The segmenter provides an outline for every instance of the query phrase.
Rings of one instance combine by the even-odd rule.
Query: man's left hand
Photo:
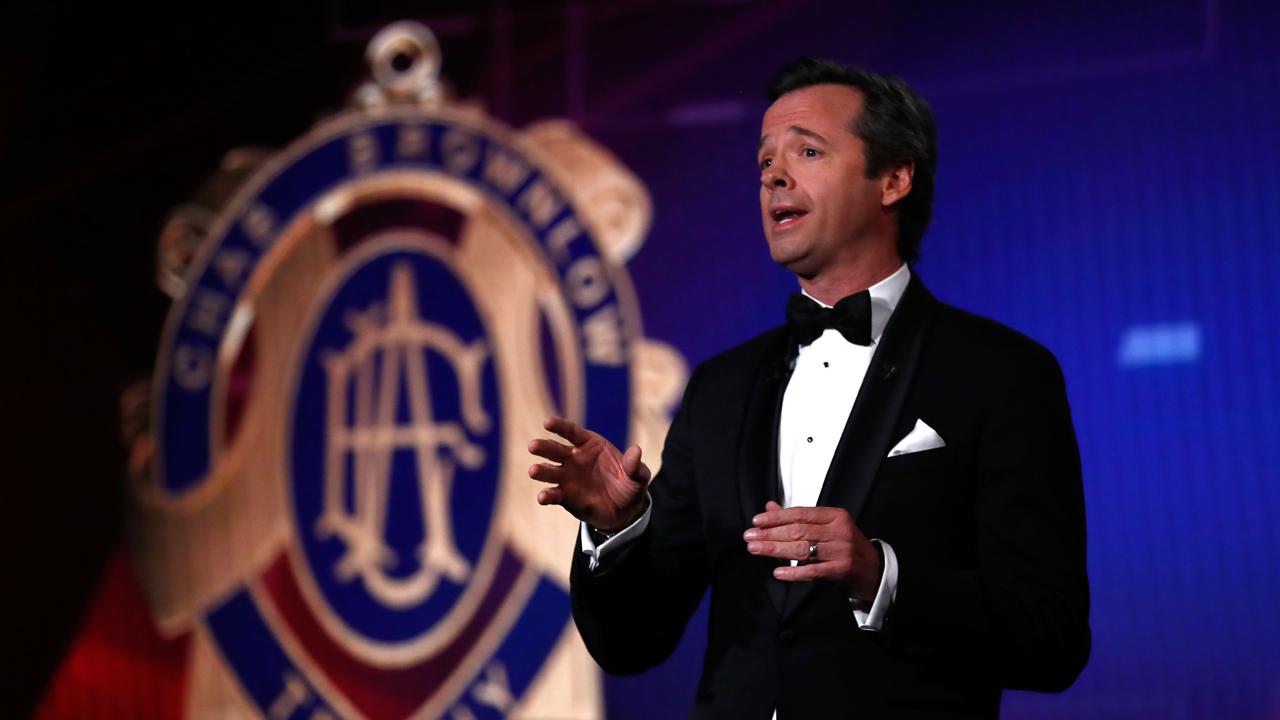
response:
[[[846,587],[852,599],[872,602],[878,591],[883,568],[883,552],[860,532],[845,509],[830,507],[800,507],[784,508],[770,500],[763,513],[753,517],[753,526],[744,533],[748,552],[754,555],[801,561],[797,566],[780,566],[774,570],[774,577],[782,581],[801,582],[820,580],[837,582]],[[810,544],[817,544],[817,558],[810,558]]]

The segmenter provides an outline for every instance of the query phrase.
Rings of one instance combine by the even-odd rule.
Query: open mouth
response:
[[[770,209],[770,215],[776,227],[782,227],[792,225],[801,218],[807,215],[807,211],[801,208],[790,206],[780,206]]]

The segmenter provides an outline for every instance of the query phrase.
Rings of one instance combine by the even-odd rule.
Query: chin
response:
[[[781,266],[786,266],[797,259],[794,253],[787,252],[786,250],[778,248],[774,245],[770,245],[770,254],[772,261]]]
[[[771,258],[775,263],[791,270],[794,265],[802,262],[806,255],[805,249],[793,242],[769,240],[769,247]]]
[[[806,276],[808,264],[806,255],[798,252],[791,252],[789,253],[771,253],[772,260],[778,265],[784,268],[790,272],[799,276]]]

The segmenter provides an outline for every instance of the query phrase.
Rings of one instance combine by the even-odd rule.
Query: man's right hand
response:
[[[576,517],[599,531],[614,532],[624,529],[644,513],[645,490],[650,479],[650,471],[641,460],[641,448],[631,445],[624,454],[602,436],[563,418],[553,417],[544,422],[545,428],[571,443],[567,445],[552,439],[536,439],[529,444],[529,452],[557,464],[538,463],[529,467],[529,477],[554,485],[540,491],[536,500],[542,505],[559,504]]]

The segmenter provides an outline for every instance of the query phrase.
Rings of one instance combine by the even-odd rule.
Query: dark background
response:
[[[1007,693],[1005,718],[1280,718],[1280,533],[1272,523],[1280,503],[1280,10],[1263,0],[983,2],[625,1],[609,2],[206,4],[180,11],[50,3],[8,17],[0,77],[0,202],[6,359],[4,472],[0,508],[4,571],[4,695],[21,716],[37,701],[74,634],[109,556],[121,545],[124,453],[119,437],[118,393],[150,370],[167,301],[153,283],[155,239],[166,212],[187,198],[233,146],[282,146],[338,106],[363,72],[363,45],[385,21],[407,17],[425,20],[442,42],[445,74],[458,90],[516,127],[546,116],[569,116],[620,156],[648,184],[656,206],[650,239],[628,268],[637,284],[647,335],[674,345],[692,364],[779,321],[792,278],[769,263],[757,217],[754,152],[765,81],[779,64],[801,54],[823,55],[902,75],[931,101],[940,127],[940,163],[934,220],[916,269],[940,298],[1007,323],[1048,345],[1064,366],[1083,456],[1089,525],[1095,651],[1080,681],[1062,697]],[[693,696],[706,622],[700,614],[673,660],[642,677],[607,681],[610,718],[651,718]]]

